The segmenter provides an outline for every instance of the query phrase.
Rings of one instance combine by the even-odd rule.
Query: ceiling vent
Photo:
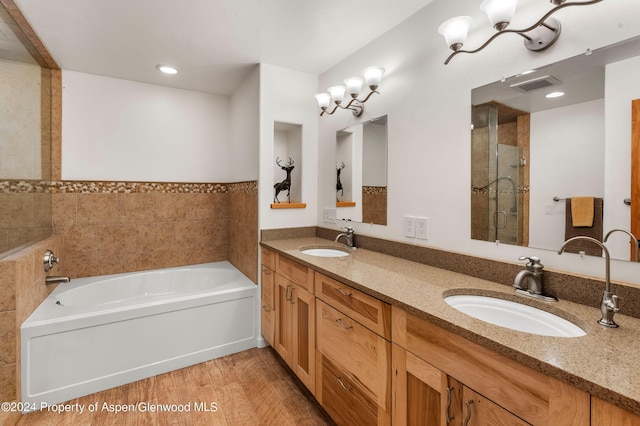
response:
[[[511,84],[510,87],[513,88],[518,89],[524,92],[529,92],[540,89],[545,88],[556,85],[562,83],[557,79],[548,75],[544,76],[517,83]]]

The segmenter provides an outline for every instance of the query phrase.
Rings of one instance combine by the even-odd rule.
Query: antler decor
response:
[[[274,196],[274,202],[279,203],[278,194],[286,189],[287,191],[288,202],[290,202],[291,173],[294,168],[294,161],[289,157],[287,164],[283,165],[282,166],[281,161],[278,156],[276,159],[276,163],[280,168],[286,172],[286,178],[282,181],[278,183],[274,184],[275,195]]]

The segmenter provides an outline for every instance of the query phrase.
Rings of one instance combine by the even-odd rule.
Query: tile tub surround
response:
[[[14,253],[0,260],[0,401],[8,401],[15,400],[20,393],[19,380],[20,364],[19,359],[20,347],[19,331],[20,325],[47,296],[55,286],[46,286],[42,258],[45,250],[50,249],[60,258],[64,258],[61,237],[53,236]],[[56,275],[60,272],[55,268],[48,275]]]
[[[219,183],[161,183],[60,181],[52,184],[54,234],[62,236],[67,255],[64,265],[64,273],[72,277],[82,277],[229,260],[252,280],[257,283],[257,191],[255,182],[223,184]],[[235,214],[242,211],[240,218]],[[244,228],[254,228],[253,232]]]
[[[617,329],[608,329],[595,323],[600,316],[599,304],[587,306],[564,300],[542,308],[573,320],[587,332],[586,336],[575,338],[556,338],[527,334],[495,326],[462,314],[444,302],[443,295],[471,291],[478,294],[497,295],[537,306],[543,303],[514,295],[510,286],[377,252],[364,247],[360,238],[360,247],[346,258],[326,258],[304,255],[299,251],[299,247],[319,245],[342,245],[317,237],[262,241],[262,245],[342,282],[427,320],[441,327],[550,376],[554,377],[613,404],[640,415],[640,369],[636,368],[640,360],[640,319],[620,314],[616,314],[616,321],[621,327]],[[480,263],[489,261],[478,259]]]

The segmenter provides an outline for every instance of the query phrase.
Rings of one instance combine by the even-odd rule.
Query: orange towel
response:
[[[594,197],[572,197],[571,201],[572,223],[574,227],[592,227],[594,219]]]

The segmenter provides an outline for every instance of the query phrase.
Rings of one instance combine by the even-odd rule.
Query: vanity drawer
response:
[[[293,282],[301,286],[311,293],[314,293],[313,270],[295,261],[280,255],[276,253],[275,260],[276,267],[275,268],[276,272]]]
[[[360,324],[345,314],[317,299],[316,304],[316,348],[319,356],[324,355],[356,382],[356,387],[365,395],[386,411],[390,409],[390,342]]]
[[[275,253],[270,250],[263,247],[261,249],[261,264],[266,267],[272,270],[275,270],[275,260],[276,256]]]
[[[328,277],[320,273],[315,272],[316,296],[325,302],[345,313],[366,327],[388,340],[391,340],[390,319],[390,314],[391,310],[390,305],[351,287]]]
[[[320,356],[319,374],[320,380],[317,392],[318,399],[321,405],[338,425],[367,425],[390,424],[386,422],[378,422],[384,420],[385,416],[378,417],[379,408],[375,402],[358,388],[350,376],[335,365],[325,356]]]

